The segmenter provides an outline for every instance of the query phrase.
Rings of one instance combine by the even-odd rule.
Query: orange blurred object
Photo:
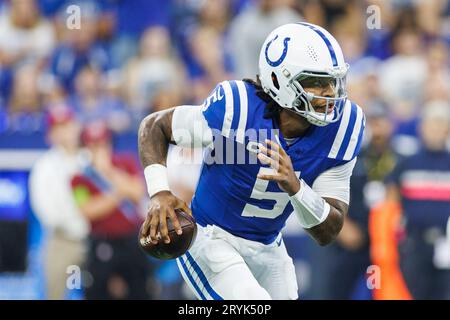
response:
[[[401,207],[399,203],[393,202],[385,202],[373,208],[370,213],[369,218],[369,233],[371,246],[370,250],[371,254],[372,263],[380,267],[381,273],[381,284],[379,289],[373,289],[373,296],[375,300],[411,300],[413,299],[407,287],[400,269],[399,260],[399,255],[397,247],[398,243],[398,229],[400,224],[401,214]]]

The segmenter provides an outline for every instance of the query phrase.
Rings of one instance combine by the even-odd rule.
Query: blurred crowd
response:
[[[103,119],[114,132],[136,130],[136,124],[145,114],[165,107],[190,103],[201,103],[216,83],[229,78],[255,77],[260,46],[270,30],[283,23],[303,20],[324,26],[338,39],[351,66],[348,82],[350,97],[366,109],[378,104],[388,111],[394,126],[394,135],[414,136],[418,110],[430,100],[445,100],[449,99],[448,44],[450,36],[449,5],[447,0],[418,1],[411,0],[376,1],[306,0],[192,0],[149,1],[91,0],[1,0],[0,6],[0,132],[43,130],[42,113],[54,105],[65,104],[75,111],[82,123]],[[398,140],[398,148],[412,140]],[[77,5],[80,11],[71,11],[70,5]]]
[[[102,200],[87,197],[99,192],[81,177],[74,179],[72,169],[66,168],[65,184],[76,197],[77,207],[65,209],[67,223],[80,209],[91,224],[91,228],[79,220],[70,227],[53,233],[58,244],[48,242],[50,252],[67,251],[65,264],[75,264],[83,257],[90,263],[91,275],[110,273],[112,278],[91,293],[93,297],[135,297],[124,289],[133,287],[136,278],[145,278],[150,271],[143,267],[137,275],[122,274],[127,280],[128,288],[118,275],[130,261],[141,261],[139,255],[118,257],[116,269],[103,270],[99,266],[113,247],[129,248],[129,233],[120,231],[106,241],[96,220],[121,213],[121,228],[131,221],[126,217],[127,207],[139,212],[138,198],[144,194],[142,187],[128,189],[121,186],[126,180],[139,186],[133,166],[113,157],[107,137],[127,132],[136,132],[140,121],[148,113],[183,104],[200,104],[217,83],[226,79],[256,78],[260,47],[269,31],[284,23],[305,21],[323,26],[336,37],[350,66],[347,82],[349,97],[363,108],[367,116],[365,144],[352,178],[352,205],[342,233],[334,245],[312,252],[311,297],[348,299],[369,265],[377,264],[383,272],[381,287],[374,294],[375,298],[450,298],[450,248],[450,158],[449,154],[450,108],[450,1],[446,0],[190,0],[100,0],[96,1],[34,0],[0,0],[0,135],[55,131],[60,124],[76,121],[68,133],[60,132],[50,135],[50,144],[57,149],[75,150],[70,161],[58,154],[48,161],[77,163],[79,143],[83,143],[91,152],[90,165],[83,164],[83,175],[91,177],[97,171],[107,179],[106,185],[99,179],[97,188],[110,190]],[[188,201],[195,185],[195,174],[188,175],[180,183],[180,192]],[[80,243],[92,229],[95,235],[86,255],[80,247]],[[71,141],[70,135],[76,136],[82,126],[90,138],[84,141]],[[80,29],[76,26],[70,4],[80,7]],[[95,131],[99,132],[105,149],[98,149]],[[137,297],[145,297],[145,288],[137,286]],[[61,289],[55,288],[53,297],[61,297]],[[114,239],[118,235],[125,240],[119,244]],[[85,206],[94,199],[103,202]],[[50,219],[46,225],[57,224]],[[107,231],[116,230],[108,224]]]

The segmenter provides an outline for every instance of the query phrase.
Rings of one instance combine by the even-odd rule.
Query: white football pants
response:
[[[205,227],[198,226],[197,238],[188,252],[177,259],[177,263],[184,279],[199,300],[260,300],[275,299],[279,300],[298,299],[297,283],[294,265],[286,250],[284,243],[280,234],[274,242],[268,245],[235,236],[216,226],[209,225]]]

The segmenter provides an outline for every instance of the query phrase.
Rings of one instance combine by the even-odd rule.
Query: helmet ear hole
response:
[[[273,72],[272,71],[271,77],[273,84],[278,91],[280,88],[276,74]]]

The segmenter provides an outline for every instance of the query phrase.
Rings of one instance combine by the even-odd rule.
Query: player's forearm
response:
[[[333,242],[337,237],[343,226],[344,220],[346,213],[347,209],[347,205],[345,203],[329,198],[325,199],[330,206],[330,211],[326,219],[320,224],[309,229],[306,229],[309,233],[319,245],[324,246],[329,244]]]
[[[138,136],[138,141],[139,155],[142,166],[145,168],[150,165],[157,164],[166,165],[166,160],[168,151],[168,147],[171,140],[172,133],[171,126],[173,112],[173,108],[159,112],[153,113],[143,119],[140,125]]]
[[[302,180],[300,180],[301,186],[298,192],[294,195],[290,196],[291,203],[302,227],[310,234],[319,245],[323,246],[329,244],[335,239],[342,228],[345,214],[348,206],[342,201],[331,198],[323,198],[311,188]]]

